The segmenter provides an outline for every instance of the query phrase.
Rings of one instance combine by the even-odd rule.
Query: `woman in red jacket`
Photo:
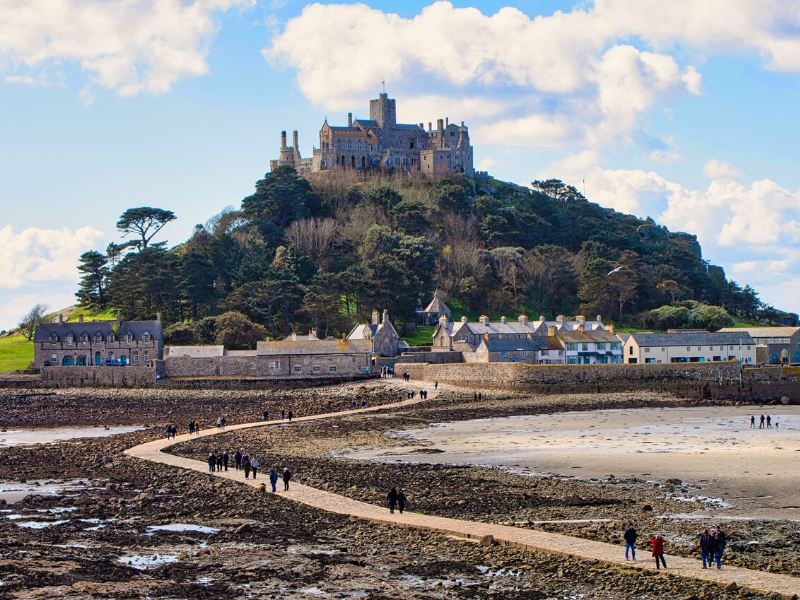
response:
[[[660,569],[659,559],[666,570],[667,566],[664,557],[664,545],[665,539],[659,534],[653,536],[652,534],[649,540],[652,546],[653,551],[652,553],[655,559],[657,569],[661,570]]]

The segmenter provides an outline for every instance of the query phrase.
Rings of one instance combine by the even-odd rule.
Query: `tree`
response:
[[[668,279],[661,282],[656,286],[658,290],[670,296],[672,306],[686,291],[686,289],[679,285],[677,281]]]
[[[37,303],[21,318],[18,324],[18,328],[21,334],[29,341],[33,338],[36,328],[46,314],[50,307],[49,305],[42,303]]]
[[[318,203],[308,181],[298,175],[294,168],[287,166],[279,166],[256,183],[256,193],[242,200],[242,212],[245,217],[259,227],[259,231],[266,230],[270,224],[283,230],[293,221],[312,216],[312,210]]]
[[[561,181],[556,179],[551,179],[542,181],[538,180],[532,182],[531,187],[540,193],[551,198],[562,201],[570,201],[587,200],[575,187],[565,184]]]
[[[231,349],[252,349],[256,346],[258,341],[264,340],[266,336],[266,331],[264,327],[251,321],[242,313],[231,311],[220,315],[216,320],[216,343]]]
[[[463,184],[457,184],[452,180],[447,178],[443,178],[436,183],[431,189],[430,194],[430,198],[433,205],[441,212],[452,212],[466,214],[470,213],[472,197],[469,188]]]
[[[215,275],[213,263],[202,253],[191,251],[182,256],[180,263],[180,285],[186,299],[189,303],[191,317],[195,320],[198,316],[198,311],[201,306],[207,305],[212,309],[215,296]]]
[[[76,294],[80,304],[87,307],[105,309],[106,305],[106,289],[109,272],[107,257],[97,251],[91,250],[81,254],[78,269],[83,274],[80,280],[79,289]]]
[[[153,319],[158,312],[162,313],[165,321],[170,322],[182,319],[183,306],[181,296],[180,275],[177,255],[159,247],[151,246],[138,252],[126,255],[110,273],[108,289],[109,294],[114,300],[115,306],[123,310],[127,318],[134,320],[144,320]]]
[[[292,222],[285,232],[286,239],[308,256],[316,268],[320,269],[329,257],[328,252],[333,241],[337,230],[337,223],[333,218],[321,219],[311,218]]]
[[[431,223],[427,216],[427,208],[422,202],[411,200],[404,200],[392,206],[391,214],[397,224],[398,228],[410,235],[419,235],[429,227]]]
[[[165,345],[191,345],[195,343],[195,332],[193,324],[189,323],[179,322],[171,325],[164,329],[163,334]]]
[[[365,197],[369,201],[381,206],[388,211],[390,211],[398,204],[403,201],[403,196],[392,188],[388,186],[382,186],[368,192]]]
[[[171,211],[159,208],[145,207],[127,209],[121,216],[116,225],[116,228],[123,233],[123,238],[130,234],[138,235],[141,239],[132,241],[132,244],[140,250],[146,249],[153,237],[168,223],[176,219],[176,215]]]

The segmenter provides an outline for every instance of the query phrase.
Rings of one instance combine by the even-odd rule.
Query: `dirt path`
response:
[[[318,489],[292,482],[289,491],[282,491],[283,481],[278,481],[279,496],[331,512],[389,525],[407,527],[447,534],[461,538],[487,542],[490,535],[497,544],[588,560],[595,560],[651,571],[655,569],[650,560],[637,562],[624,561],[623,547],[564,535],[509,526],[468,521],[413,513],[391,514],[387,508],[354,500]],[[724,586],[734,582],[739,586],[766,592],[777,592],[787,598],[796,598],[800,590],[800,578],[733,567],[704,570],[699,560],[675,556],[666,556],[669,571],[672,575],[713,582]],[[287,423],[279,420],[230,426],[223,430],[215,428],[206,429],[198,435],[183,434],[171,440],[163,439],[139,445],[124,451],[130,456],[201,472],[209,472],[207,463],[164,453],[165,448],[194,438],[214,436],[229,431]],[[412,400],[375,407],[300,417],[294,421],[329,419],[361,412],[374,412],[406,407],[424,401],[416,397]],[[244,479],[242,471],[231,470],[226,472],[214,472],[213,475],[237,481],[255,487],[262,483],[268,484],[267,475],[262,473],[262,479]],[[421,383],[387,380],[387,383],[408,388],[423,388]],[[439,391],[429,390],[429,402],[437,397]]]

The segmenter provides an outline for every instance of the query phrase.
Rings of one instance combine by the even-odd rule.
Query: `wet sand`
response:
[[[86,427],[84,428],[59,428],[28,430],[8,430],[0,432],[0,446],[34,445],[51,443],[80,438],[89,438],[106,437],[140,430],[142,427]]]
[[[657,481],[679,479],[694,486],[685,495],[688,500],[700,496],[721,499],[726,506],[718,513],[730,516],[800,519],[800,499],[797,495],[800,477],[800,406],[770,406],[763,409],[773,417],[773,427],[769,429],[750,429],[749,416],[755,414],[757,422],[762,409],[735,407],[609,410],[487,419],[441,424],[425,428],[391,433],[414,443],[391,450],[367,450],[348,453],[349,458],[368,458],[387,461],[432,462],[506,467],[523,472],[585,478],[628,477]],[[687,514],[695,505],[687,502]]]

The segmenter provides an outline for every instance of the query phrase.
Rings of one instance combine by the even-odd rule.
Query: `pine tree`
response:
[[[82,306],[94,308],[105,309],[107,302],[107,295],[106,291],[109,272],[107,257],[96,251],[92,250],[84,253],[80,256],[80,263],[78,270],[83,273],[76,296]]]

